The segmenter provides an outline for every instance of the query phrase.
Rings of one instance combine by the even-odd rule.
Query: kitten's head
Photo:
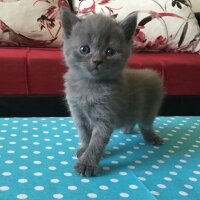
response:
[[[102,15],[92,15],[82,20],[78,18],[68,10],[63,10],[62,17],[63,26],[64,34],[64,54],[66,62],[69,68],[73,69],[82,76],[87,78],[100,79],[112,79],[120,74],[126,62],[131,50],[132,42],[132,37],[134,33],[137,19],[136,15],[130,15],[122,22],[118,23],[111,19]]]

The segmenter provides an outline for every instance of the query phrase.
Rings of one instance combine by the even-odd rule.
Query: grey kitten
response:
[[[156,72],[147,69],[141,70],[125,69],[126,62],[131,52],[132,41],[132,36],[135,30],[137,18],[136,15],[130,15],[122,22],[118,23],[107,17],[100,15],[92,15],[82,20],[78,18],[68,10],[64,10],[62,14],[63,27],[64,31],[64,47],[63,49],[66,63],[69,69],[65,76],[65,83],[67,99],[72,116],[80,134],[81,146],[77,153],[78,160],[75,166],[75,170],[80,174],[86,176],[93,176],[98,175],[98,165],[104,149],[110,138],[111,134],[115,128],[123,128],[126,132],[130,132],[134,124],[138,124],[145,140],[155,145],[161,145],[163,141],[153,130],[153,121],[159,109],[163,96],[163,87],[160,79]]]

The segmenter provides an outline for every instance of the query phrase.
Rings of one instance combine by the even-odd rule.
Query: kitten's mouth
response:
[[[92,74],[96,75],[95,74],[99,73],[100,69],[100,66],[94,66],[89,70],[93,73]]]

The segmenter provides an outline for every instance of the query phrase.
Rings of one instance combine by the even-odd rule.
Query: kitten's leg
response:
[[[86,118],[83,113],[82,113],[80,109],[76,108],[72,109],[71,108],[72,117],[77,128],[79,132],[80,139],[81,145],[79,149],[77,151],[77,157],[82,157],[80,156],[84,153],[88,146],[91,138],[91,132],[92,132],[90,128],[89,124]]]
[[[112,128],[105,125],[105,123],[97,123],[93,130],[91,139],[88,147],[79,159],[75,166],[75,170],[80,174],[84,176],[94,176],[98,175],[98,164],[100,160],[103,153],[103,151],[110,138],[112,132]]]
[[[83,152],[84,153],[88,146],[91,138],[91,132],[88,126],[89,126],[85,120],[85,118],[83,117],[79,119],[81,121],[77,122],[78,125],[77,126],[79,130],[79,133],[81,145],[79,149],[77,151],[77,156],[78,158],[82,156]]]
[[[154,132],[153,127],[153,120],[148,121],[150,120],[146,121],[144,121],[140,123],[139,122],[139,127],[143,136],[143,137],[145,141],[154,145],[162,145],[164,142],[162,138]]]
[[[135,126],[135,124],[131,125],[127,125],[122,128],[121,127],[121,131],[125,134],[128,134],[132,132]]]

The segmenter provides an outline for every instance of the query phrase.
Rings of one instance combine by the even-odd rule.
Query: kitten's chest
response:
[[[67,88],[67,99],[71,102],[84,106],[94,106],[103,103],[108,102],[112,92],[112,89],[105,85],[93,83],[85,82],[78,82],[80,83],[69,84]]]

